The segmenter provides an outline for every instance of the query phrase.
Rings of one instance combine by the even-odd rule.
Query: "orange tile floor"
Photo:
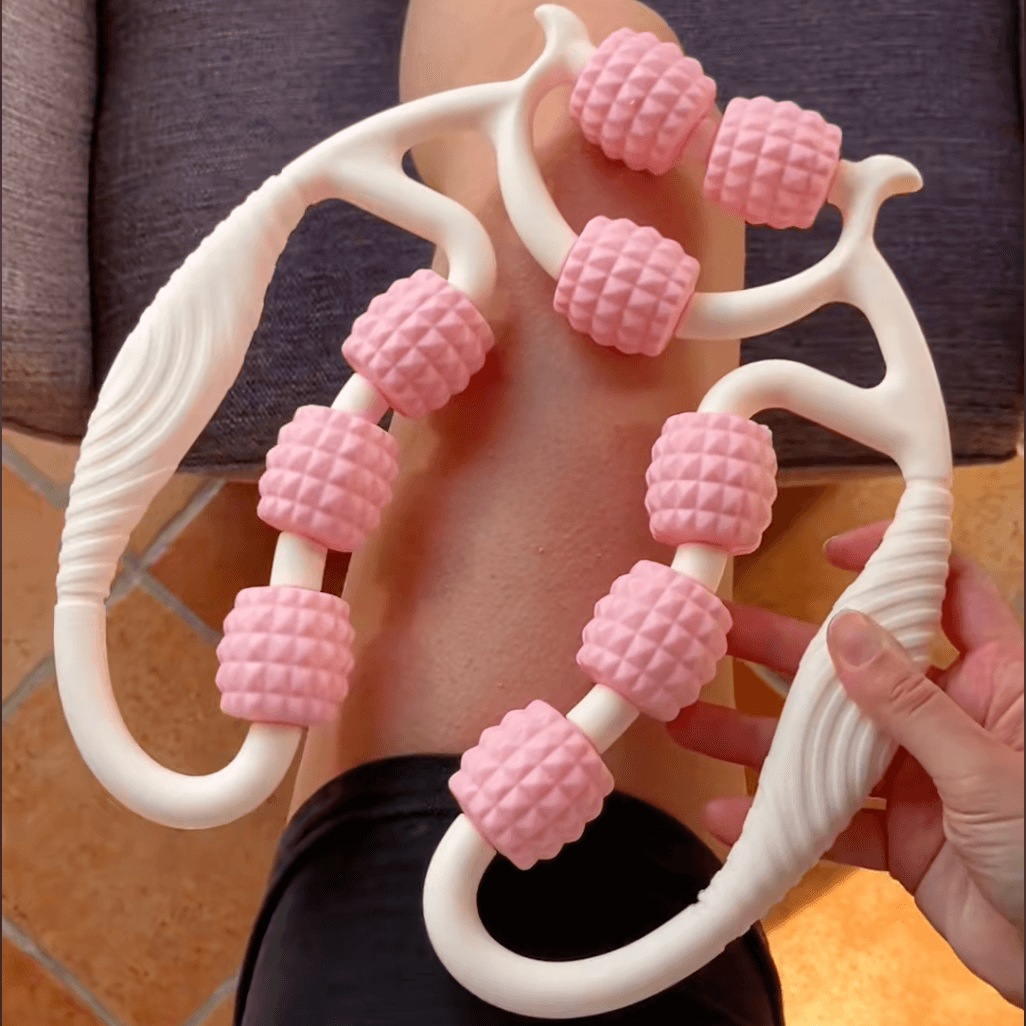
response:
[[[83,764],[64,725],[54,686],[50,620],[61,518],[76,451],[3,432],[3,1026],[228,1026],[235,978],[291,793],[291,776],[262,808],[239,823],[206,832],[179,833],[153,825],[125,811],[103,792]],[[240,588],[267,581],[276,534],[255,519],[255,485],[179,476],[167,486],[134,534],[117,580],[109,615],[109,647],[116,693],[130,730],[149,752],[177,770],[202,773],[223,765],[239,745],[245,726],[220,715],[213,681],[219,627]],[[788,1026],[1004,1026],[1024,1018],[968,973],[920,916],[908,895],[885,875],[820,864],[765,921],[782,981]],[[824,616],[850,576],[824,567],[819,547],[831,533],[888,515],[901,487],[887,478],[782,491],[764,548],[735,567],[736,597],[810,619]],[[999,467],[964,469],[957,474],[955,542],[985,564],[1021,615],[1023,580],[1023,463],[1019,458]],[[752,712],[778,710],[782,700],[744,667],[737,667],[737,704]]]

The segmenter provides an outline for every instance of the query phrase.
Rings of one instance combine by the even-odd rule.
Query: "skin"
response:
[[[293,811],[324,782],[365,761],[410,753],[462,753],[509,710],[539,697],[566,713],[591,687],[574,661],[583,627],[614,579],[643,557],[667,562],[672,553],[650,537],[643,502],[651,446],[667,416],[695,408],[712,383],[738,364],[738,343],[673,342],[659,358],[631,357],[597,346],[552,311],[553,282],[535,263],[511,227],[501,202],[490,145],[463,132],[423,146],[413,153],[424,182],[464,204],[482,221],[496,248],[499,275],[495,298],[486,313],[497,341],[482,371],[438,413],[415,423],[396,416],[391,430],[399,445],[400,475],[380,527],[351,563],[345,590],[357,636],[356,665],[341,720],[310,730],[296,784]],[[701,168],[684,167],[657,178],[609,161],[583,138],[566,113],[569,89],[558,89],[540,106],[535,123],[535,151],[549,191],[576,232],[595,214],[630,218],[680,242],[702,265],[699,289],[714,292],[743,286],[743,225],[706,204],[700,194]],[[532,15],[534,3],[487,0],[414,0],[408,9],[400,76],[402,101],[476,82],[516,78],[541,52],[544,34]],[[618,789],[643,797],[687,823],[721,854],[724,849],[700,821],[700,805],[717,795],[744,795],[743,772],[676,747],[661,725],[642,717],[606,755]],[[591,1],[567,4],[583,17],[595,42],[623,25],[673,41],[669,27],[640,3]],[[733,705],[732,679],[726,664],[706,691],[712,701]],[[444,275],[444,255],[433,266]]]
[[[918,907],[968,968],[1018,1007],[1023,1006],[1023,633],[1018,621],[985,573],[957,552],[952,558],[941,627],[960,655],[950,667],[917,673],[894,638],[867,618],[834,618],[827,640],[841,683],[861,709],[901,745],[874,796],[887,800],[885,809],[862,809],[825,857],[837,862],[888,872],[915,897]],[[775,718],[749,716],[700,702],[683,712],[667,729],[679,744],[718,759],[758,768],[768,752],[776,726]],[[728,652],[792,675],[817,626],[735,603]],[[861,571],[887,526],[879,523],[833,539],[826,547],[827,560],[840,568]],[[709,803],[703,812],[708,828],[728,845],[737,840],[752,800],[729,796]]]

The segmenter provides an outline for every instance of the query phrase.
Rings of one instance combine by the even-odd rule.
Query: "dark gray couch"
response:
[[[97,390],[127,334],[174,269],[252,189],[298,154],[348,124],[394,104],[405,0],[221,0],[102,0],[3,0],[3,416],[5,425],[67,439],[81,438]],[[763,93],[817,109],[844,129],[844,155],[854,158],[887,151],[906,156],[924,172],[925,190],[884,207],[877,237],[912,299],[935,355],[948,405],[956,459],[961,463],[997,461],[1012,455],[1021,428],[1023,403],[1023,248],[1022,15],[1016,0],[869,0],[855,5],[816,0],[651,1],[718,83],[720,100]],[[330,402],[347,373],[338,346],[373,296],[430,261],[430,245],[341,202],[312,209],[291,238],[270,287],[263,316],[239,379],[182,465],[192,471],[250,476],[260,473],[266,451],[299,404]],[[796,358],[864,385],[878,379],[883,367],[871,334],[857,311],[834,306],[782,331],[744,343],[743,359]],[[770,413],[782,469],[794,472],[878,466],[881,457],[789,415]],[[749,230],[749,285],[791,274],[826,252],[837,233],[836,213],[828,209],[809,232]]]

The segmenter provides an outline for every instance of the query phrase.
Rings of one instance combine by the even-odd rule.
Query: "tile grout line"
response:
[[[25,674],[21,681],[4,701],[2,708],[2,721],[5,725],[18,709],[33,692],[56,676],[54,654],[52,648],[40,661]],[[110,595],[106,603],[108,609],[126,597],[137,585],[136,574],[134,570],[126,568],[123,572],[119,573],[112,586]]]
[[[39,495],[56,510],[63,511],[68,505],[68,490],[52,481],[24,456],[3,440],[2,445],[2,457],[3,465],[13,472],[29,487]]]
[[[82,1003],[108,1026],[125,1026],[122,1022],[100,1002],[86,986],[82,984],[72,972],[59,961],[40,947],[31,937],[3,915],[2,920],[2,936],[57,979]]]
[[[205,644],[215,648],[223,635],[208,625],[189,607],[148,572],[148,568],[160,558],[179,536],[225,486],[228,478],[216,478],[200,489],[180,512],[164,525],[140,558],[126,551],[121,560],[124,571],[115,579],[107,605],[112,605],[138,586],[189,625]],[[67,508],[68,490],[56,484],[4,440],[2,444],[3,464],[59,512]],[[3,705],[3,723],[44,679],[31,676],[45,664],[45,660],[31,671]],[[8,704],[16,696],[18,701],[8,710]],[[52,667],[53,657],[52,651],[48,657]]]
[[[44,684],[55,676],[55,667],[53,651],[49,651],[33,668],[29,670],[21,681],[3,702],[2,709],[2,721],[5,725],[18,709],[38,687]]]
[[[126,554],[122,560],[134,574],[136,585],[191,627],[203,642],[212,647],[217,647],[223,635],[207,624],[184,602],[148,571],[136,557]]]
[[[221,983],[198,1009],[184,1022],[181,1026],[202,1026],[224,1001],[235,992],[238,982],[239,972],[237,971]]]
[[[137,558],[126,553],[122,561],[124,568],[115,580],[106,604],[108,609],[125,598],[136,588],[144,591],[180,619],[196,633],[204,644],[216,648],[222,637],[221,633],[213,629],[189,607],[146,570]],[[4,701],[2,707],[2,723],[6,724],[33,692],[55,677],[54,653],[51,649],[38,663],[27,672],[21,681]]]
[[[182,510],[173,516],[160,530],[140,558],[141,565],[145,568],[149,568],[163,556],[183,532],[222,490],[227,482],[227,478],[216,478],[206,484],[197,491]]]

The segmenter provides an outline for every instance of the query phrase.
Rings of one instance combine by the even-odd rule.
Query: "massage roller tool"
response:
[[[883,543],[836,605],[873,615],[923,667],[939,620],[949,556],[951,457],[944,403],[926,342],[901,287],[873,241],[880,204],[922,186],[917,169],[895,156],[840,160],[840,130],[815,113],[765,98],[734,99],[716,119],[714,82],[675,46],[623,28],[594,48],[581,21],[566,9],[546,4],[535,11],[547,37],[542,55],[518,79],[457,89],[398,106],[345,129],[300,156],[249,196],[173,274],[126,341],[98,397],[71,488],[57,582],[55,654],[60,697],[70,730],[89,768],[117,800],[148,819],[179,828],[209,828],[244,816],[271,795],[293,760],[304,726],[338,716],[352,662],[348,604],[320,590],[327,550],[351,552],[375,529],[397,473],[396,444],[377,424],[390,407],[416,419],[438,409],[481,367],[494,338],[483,315],[497,269],[489,236],[470,211],[403,174],[401,155],[450,128],[476,126],[494,145],[503,202],[524,245],[555,281],[554,306],[577,330],[626,353],[657,355],[674,339],[732,340],[774,331],[833,301],[860,308],[874,330],[887,366],[882,382],[865,390],[798,363],[773,359],[735,369],[710,389],[697,411],[670,417],[653,447],[645,500],[653,537],[675,549],[670,565],[641,560],[598,600],[577,658],[595,686],[566,716],[539,699],[509,712],[464,755],[450,786],[462,809],[429,863],[423,898],[427,931],[441,961],[467,990],[511,1012],[557,1019],[603,1013],[647,998],[701,968],[768,911],[825,853],[881,777],[896,747],[851,704],[835,676],[821,629],[807,650],[791,688],[741,837],[699,900],[646,936],[617,950],[577,961],[545,962],[514,955],[485,932],[476,909],[477,885],[497,852],[524,870],[579,837],[614,785],[601,755],[641,713],[667,722],[696,698],[724,654],[730,617],[715,593],[729,557],[757,549],[777,490],[770,432],[749,418],[768,407],[784,408],[891,456],[904,474],[905,489]],[[279,256],[308,207],[330,198],[344,199],[438,245],[448,259],[448,279],[423,269],[374,298],[341,348],[354,372],[330,408],[303,406],[280,434],[260,483],[259,516],[280,531],[269,587],[245,589],[225,622],[217,679],[225,712],[253,721],[246,740],[228,767],[204,777],[174,773],[144,754],[123,723],[112,693],[106,654],[105,601],[130,532],[204,427],[239,372]],[[596,216],[577,237],[547,193],[530,145],[533,112],[547,90],[574,82],[570,110],[589,141],[635,170],[661,175],[683,158],[704,162],[704,195],[752,224],[806,228],[826,201],[839,208],[844,225],[831,253],[794,277],[746,291],[697,293],[698,262],[652,228]]]

